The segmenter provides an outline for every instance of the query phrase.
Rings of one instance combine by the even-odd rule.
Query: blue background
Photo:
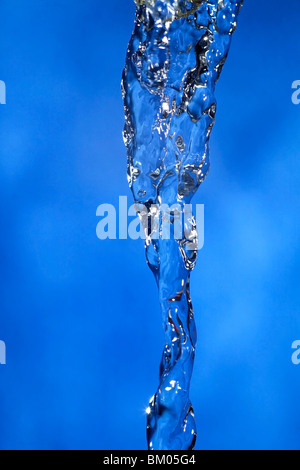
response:
[[[96,207],[103,203],[117,204],[119,195],[130,195],[126,179],[126,156],[122,138],[123,116],[120,82],[127,44],[133,27],[134,5],[133,0],[1,0],[0,78],[7,85],[7,106],[0,106],[0,254],[1,258],[0,337],[7,345],[7,366],[0,366],[0,449],[145,449],[145,409],[158,384],[158,367],[163,346],[163,337],[155,282],[145,263],[142,241],[99,241],[96,236]],[[210,175],[195,197],[195,202],[205,204],[205,245],[192,279],[192,295],[197,321],[199,339],[191,393],[198,424],[197,449],[300,449],[300,368],[291,363],[292,342],[300,338],[299,295],[300,257],[299,239],[300,179],[300,106],[292,105],[292,81],[300,79],[299,0],[291,0],[283,7],[279,0],[246,0],[234,38],[230,55],[217,89],[218,106],[217,121],[211,140],[212,165]]]

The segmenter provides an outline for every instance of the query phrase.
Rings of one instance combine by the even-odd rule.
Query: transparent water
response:
[[[175,204],[183,210],[209,172],[209,140],[216,113],[215,87],[228,54],[232,37],[243,1],[227,0],[135,0],[137,6],[134,30],[128,47],[126,65],[123,73],[122,88],[125,111],[124,141],[127,147],[128,161],[128,181],[146,232],[146,257],[157,283],[165,336],[165,346],[160,367],[159,387],[149,403],[147,425],[148,450],[186,450],[194,448],[197,433],[193,408],[189,396],[197,336],[193,309],[190,294],[190,276],[197,260],[197,232],[194,217],[188,218],[182,240],[165,239],[153,235],[160,233],[163,215],[159,217],[159,223],[153,223],[153,207],[158,209],[166,204],[170,207]],[[171,226],[176,218],[176,211],[172,211]]]

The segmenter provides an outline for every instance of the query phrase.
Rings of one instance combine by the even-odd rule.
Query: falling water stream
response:
[[[157,282],[165,335],[165,346],[160,367],[159,386],[147,409],[147,437],[149,450],[186,450],[194,448],[197,434],[194,413],[189,394],[197,338],[194,315],[190,295],[190,276],[197,260],[197,232],[194,216],[189,217],[185,224],[184,235],[180,239],[160,237],[163,213],[159,215],[158,223],[153,223],[153,210],[159,211],[162,206],[185,208],[209,172],[209,140],[216,113],[215,85],[219,78],[230,48],[231,40],[237,24],[237,17],[244,0],[134,0],[137,6],[134,30],[128,47],[126,65],[123,73],[122,88],[125,111],[124,139],[128,156],[128,181],[146,233],[146,258]],[[172,226],[176,217],[172,212],[170,222]]]

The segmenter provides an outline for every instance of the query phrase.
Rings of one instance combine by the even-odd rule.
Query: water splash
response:
[[[154,274],[158,287],[166,342],[160,368],[160,381],[158,389],[148,406],[147,434],[149,450],[182,450],[193,449],[196,441],[196,427],[193,409],[189,397],[189,393],[196,346],[196,330],[193,309],[190,296],[190,275],[197,260],[197,232],[194,217],[189,217],[182,240],[164,239],[159,236],[163,217],[162,215],[158,224],[153,224],[153,207],[159,208],[176,204],[184,210],[209,171],[209,138],[215,119],[216,110],[215,85],[218,80],[229,51],[232,35],[236,28],[237,19],[243,0],[134,0],[137,5],[134,31],[128,46],[126,65],[123,73],[122,88],[125,111],[124,139],[128,155],[128,179],[146,234],[146,254],[148,264]]]

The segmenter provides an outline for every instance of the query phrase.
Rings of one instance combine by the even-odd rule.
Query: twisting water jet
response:
[[[128,47],[126,65],[123,73],[122,88],[125,112],[124,142],[127,148],[128,162],[127,172],[129,184],[146,233],[146,258],[157,282],[165,335],[165,344],[160,369],[160,381],[158,389],[148,406],[147,435],[149,450],[184,450],[193,449],[196,441],[196,427],[193,409],[189,396],[190,385],[196,348],[196,328],[190,294],[190,275],[197,260],[197,232],[194,217],[188,218],[183,236],[179,240],[171,237],[167,239],[161,236],[161,229],[164,217],[162,207],[175,205],[183,211],[209,172],[209,139],[215,119],[216,109],[215,88],[229,51],[232,35],[236,29],[237,17],[244,0],[134,0],[137,6],[134,30]],[[161,212],[158,223],[153,223],[153,207]],[[170,220],[171,227],[176,218],[172,212]]]

